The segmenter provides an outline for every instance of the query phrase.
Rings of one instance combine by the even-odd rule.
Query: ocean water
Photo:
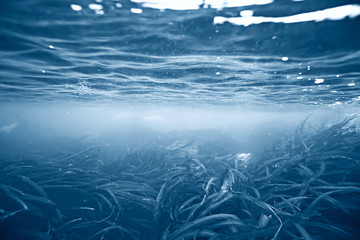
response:
[[[360,4],[355,0],[330,1],[310,0],[184,0],[180,1],[148,0],[46,0],[2,0],[0,4],[0,239],[51,239],[55,240],[155,239],[359,239],[360,189],[360,132],[359,121],[360,107]]]

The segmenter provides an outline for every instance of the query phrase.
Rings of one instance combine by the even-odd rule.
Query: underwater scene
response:
[[[7,240],[239,240],[273,240],[360,239],[360,3],[355,0],[98,0],[0,0],[0,240]]]

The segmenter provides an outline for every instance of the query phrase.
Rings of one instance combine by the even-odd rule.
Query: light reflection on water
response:
[[[298,23],[312,21],[318,22],[328,20],[341,20],[347,17],[352,18],[357,18],[360,14],[360,5],[353,4],[355,5],[348,5],[337,7],[305,13],[298,14],[290,16],[278,17],[244,16],[235,18],[229,18],[217,16],[214,19],[214,24],[222,24],[225,22],[229,22],[236,25],[248,26],[253,24],[270,23]]]
[[[282,104],[319,105],[328,106],[359,103],[359,69],[360,48],[357,40],[359,33],[354,30],[358,24],[359,4],[341,5],[340,1],[318,4],[308,1],[297,1],[281,3],[268,0],[250,1],[182,1],[181,5],[176,1],[105,1],[85,2],[65,1],[57,4],[35,0],[26,2],[26,7],[20,9],[14,2],[3,3],[1,18],[4,39],[0,46],[1,57],[0,102],[43,102],[71,101],[88,103],[151,104],[201,106],[211,105],[250,106],[265,106]]]

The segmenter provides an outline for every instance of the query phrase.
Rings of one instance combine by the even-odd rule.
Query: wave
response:
[[[310,16],[309,20],[323,19],[322,12],[328,17],[334,11],[340,14],[342,18],[350,15],[356,18],[358,5],[354,4],[338,7],[318,5],[311,6],[302,1],[289,3],[294,9],[292,17],[280,17],[289,12],[287,6],[268,1],[251,2],[258,5],[242,6],[248,2],[223,2],[220,8],[211,1],[205,3],[212,7],[188,11],[159,10],[144,6],[157,1],[138,2],[122,2],[104,1],[90,6],[77,4],[71,1],[59,4],[28,1],[21,10],[15,2],[3,3],[3,13],[0,18],[2,39],[0,46],[1,57],[0,102],[35,102],[48,101],[101,103],[106,102],[130,104],[199,105],[247,105],[297,104],[329,106],[343,104],[358,104],[359,50],[356,31],[357,19],[344,19],[336,21],[304,22],[292,27],[287,21],[297,16]],[[234,26],[230,24],[214,24],[213,19],[220,15],[227,19],[253,19],[252,12],[262,16],[275,16],[281,23],[258,24],[245,27]],[[308,15],[297,15],[311,7]],[[130,9],[140,9],[142,13],[133,13]],[[323,6],[329,10],[317,11]],[[236,17],[239,13],[247,17]]]

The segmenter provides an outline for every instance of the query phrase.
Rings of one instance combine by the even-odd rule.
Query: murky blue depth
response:
[[[359,239],[360,189],[360,129],[359,125],[360,83],[360,4],[355,0],[252,0],[225,1],[201,0],[164,1],[158,0],[0,0],[0,239],[51,239],[56,240],[155,239]]]

